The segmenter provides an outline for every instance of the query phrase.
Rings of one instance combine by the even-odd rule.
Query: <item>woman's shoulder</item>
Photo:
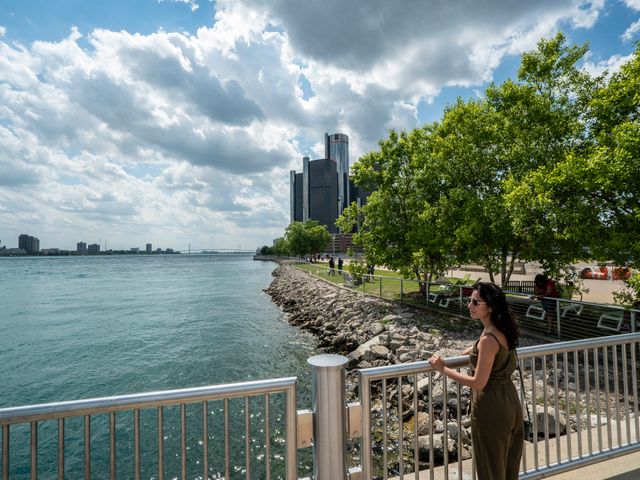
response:
[[[497,346],[499,351],[502,347],[503,348],[508,351],[508,344],[507,340],[505,336],[502,332],[486,332],[480,337],[479,341],[483,343],[484,345],[488,345],[487,341]]]

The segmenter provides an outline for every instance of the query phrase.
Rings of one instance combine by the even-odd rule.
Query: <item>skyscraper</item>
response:
[[[338,215],[342,214],[343,210],[350,204],[349,179],[349,139],[346,134],[336,133],[330,135],[325,132],[325,158],[332,160],[336,163],[338,180]]]
[[[303,173],[298,173],[294,170],[290,170],[290,222],[298,221],[317,220],[321,225],[325,225],[330,233],[339,233],[335,223],[338,217],[349,203],[350,194],[349,179],[349,169],[348,136],[343,134],[325,135],[325,158],[312,160],[308,157],[303,157]]]

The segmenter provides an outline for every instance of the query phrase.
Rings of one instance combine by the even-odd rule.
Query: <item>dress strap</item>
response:
[[[489,335],[491,336],[496,340],[500,347],[502,347],[503,346],[499,340],[496,335],[490,332],[485,332],[484,336],[485,335]]]

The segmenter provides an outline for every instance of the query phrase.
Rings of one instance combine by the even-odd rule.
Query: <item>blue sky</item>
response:
[[[40,237],[42,248],[74,248],[76,242],[106,240],[111,248],[141,247],[148,241],[161,248],[260,246],[281,235],[288,222],[288,170],[301,168],[301,156],[321,157],[324,132],[349,134],[351,163],[373,148],[389,129],[409,129],[441,118],[443,108],[457,99],[480,96],[488,84],[516,76],[521,52],[533,49],[538,40],[562,31],[572,43],[589,42],[591,49],[582,66],[589,72],[615,71],[631,55],[640,36],[640,0],[448,1],[442,2],[370,0],[366,2],[265,0],[115,0],[104,2],[41,0],[0,0],[0,246],[16,247],[20,232]]]

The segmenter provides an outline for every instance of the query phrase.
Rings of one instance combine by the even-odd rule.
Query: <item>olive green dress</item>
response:
[[[516,368],[516,350],[507,350],[501,345],[495,357],[488,383],[482,391],[472,390],[471,417],[473,455],[479,480],[517,480],[523,446],[524,434],[523,413],[516,389],[510,377]],[[474,370],[478,360],[478,341],[475,342],[469,360]],[[495,335],[487,333],[497,339]]]

